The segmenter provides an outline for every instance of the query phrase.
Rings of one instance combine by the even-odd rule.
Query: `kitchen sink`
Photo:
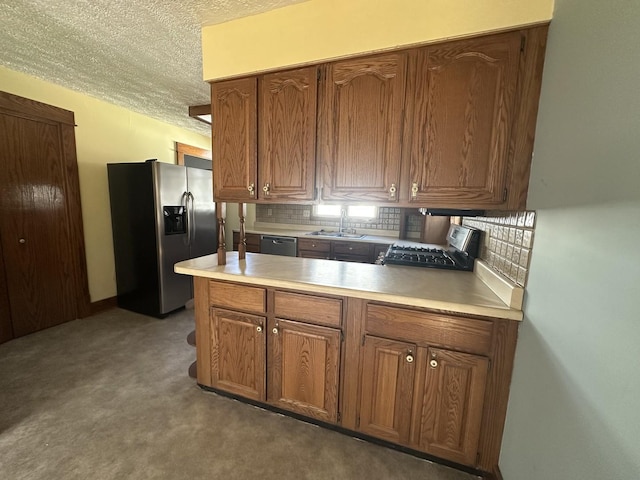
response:
[[[322,236],[326,237],[343,238],[360,239],[366,236],[362,234],[353,234],[335,231],[329,231],[321,230],[307,233],[306,235]]]

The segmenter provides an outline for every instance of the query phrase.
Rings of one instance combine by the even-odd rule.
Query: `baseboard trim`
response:
[[[502,475],[499,466],[496,466],[492,472],[486,477],[485,476],[486,480],[504,480],[503,476]]]
[[[97,301],[90,304],[90,316],[101,312],[107,310],[117,307],[117,298],[118,297],[114,296]]]

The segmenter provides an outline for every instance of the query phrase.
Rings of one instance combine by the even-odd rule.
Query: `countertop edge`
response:
[[[250,285],[257,285],[276,288],[285,288],[295,290],[302,290],[317,293],[358,298],[367,300],[378,301],[407,307],[421,307],[454,314],[463,314],[509,320],[519,321],[523,320],[523,312],[518,309],[510,308],[506,303],[504,308],[442,301],[425,298],[409,297],[396,294],[389,294],[360,290],[352,288],[310,284],[308,283],[254,276],[248,276],[225,272],[215,271],[217,264],[213,264],[208,268],[194,268],[181,265],[181,261],[174,268],[175,273],[234,282]],[[217,256],[212,256],[213,260]]]

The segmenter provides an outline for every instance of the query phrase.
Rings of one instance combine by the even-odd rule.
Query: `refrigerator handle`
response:
[[[190,217],[188,220],[188,237],[189,245],[191,245],[192,241],[195,241],[196,232],[195,223],[195,203],[193,194],[189,191],[187,193],[188,199],[188,203],[190,200],[190,205],[188,209],[188,216]]]
[[[184,209],[186,216],[187,227],[186,230],[187,236],[184,240],[185,245],[190,246],[190,238],[191,222],[189,204],[189,192],[185,191],[182,195],[182,205]]]

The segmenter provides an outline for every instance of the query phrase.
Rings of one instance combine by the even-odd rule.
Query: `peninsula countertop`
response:
[[[451,271],[403,266],[367,264],[295,257],[246,253],[246,260],[239,260],[237,252],[227,252],[227,265],[217,265],[217,255],[210,255],[180,262],[175,265],[176,273],[253,285],[300,290],[308,292],[347,296],[408,306],[421,307],[456,313],[514,320],[523,320],[523,311],[508,307],[477,275],[470,272]]]

